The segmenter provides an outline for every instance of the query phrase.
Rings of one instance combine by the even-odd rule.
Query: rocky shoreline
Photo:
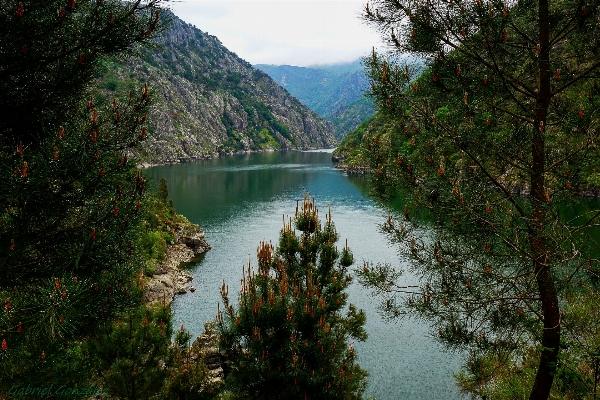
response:
[[[334,164],[334,168],[343,170],[346,174],[351,175],[363,175],[368,174],[372,171],[366,166],[359,165],[355,166],[350,166],[345,162],[346,160],[338,156],[332,156],[332,161]]]
[[[155,271],[150,280],[145,287],[145,301],[148,303],[159,301],[167,305],[172,302],[176,294],[185,294],[188,290],[194,292],[195,288],[188,283],[194,278],[186,271],[178,267],[182,264],[191,261],[199,255],[209,250],[211,247],[206,241],[204,237],[204,231],[196,225],[188,225],[175,230],[175,243],[167,245],[167,252],[163,260],[155,269]]]
[[[190,356],[191,361],[197,363],[202,362],[206,368],[208,383],[208,387],[214,387],[222,384],[225,376],[223,358],[218,346],[218,335],[214,323],[210,321],[205,323],[205,329],[203,333],[196,338],[191,347]]]
[[[178,226],[175,230],[175,242],[168,245],[166,255],[145,287],[145,303],[161,302],[165,306],[170,305],[176,294],[183,294],[189,291],[194,292],[195,288],[189,284],[193,278],[190,273],[180,268],[181,264],[193,261],[197,256],[210,250],[211,246],[206,242],[204,232],[200,227],[194,224],[187,224],[183,226]],[[217,387],[223,383],[224,377],[223,364],[218,346],[218,337],[213,323],[209,321],[205,325],[205,330],[193,343],[190,350],[190,362],[203,364],[207,375],[207,379],[204,386],[196,388],[199,394]]]

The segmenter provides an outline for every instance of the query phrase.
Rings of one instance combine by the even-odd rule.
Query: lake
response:
[[[156,184],[162,177],[168,181],[169,194],[178,212],[203,228],[213,249],[188,266],[196,292],[178,296],[172,304],[175,325],[182,323],[195,337],[203,331],[205,321],[214,319],[220,298],[219,289],[222,279],[230,286],[230,298],[236,298],[243,267],[250,256],[252,266],[256,266],[256,249],[261,239],[277,243],[283,215],[294,215],[297,198],[301,200],[303,188],[311,193],[323,217],[330,204],[332,218],[340,236],[339,247],[347,240],[355,258],[354,268],[361,266],[363,261],[399,264],[399,258],[395,249],[377,227],[393,210],[386,209],[369,197],[366,178],[349,176],[333,167],[330,151],[290,151],[238,155],[184,164],[153,167],[146,171]],[[461,360],[458,355],[446,352],[432,337],[426,325],[411,318],[388,323],[378,315],[379,300],[355,281],[348,290],[349,302],[366,311],[367,319],[366,330],[369,336],[366,342],[354,344],[360,365],[369,372],[367,395],[381,400],[416,399],[461,399],[452,374],[460,366]],[[405,283],[414,284],[417,279],[407,274],[404,278]]]

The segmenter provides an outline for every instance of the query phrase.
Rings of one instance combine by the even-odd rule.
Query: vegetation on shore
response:
[[[156,261],[165,255],[165,244],[172,240],[173,225],[185,222],[161,196],[160,200],[147,192],[148,181],[135,166],[134,149],[149,137],[148,118],[152,92],[147,85],[136,83],[108,98],[98,93],[94,81],[106,57],[124,57],[140,45],[151,45],[157,33],[164,29],[159,0],[133,4],[116,1],[54,1],[41,3],[13,2],[0,9],[0,47],[2,67],[0,71],[0,174],[2,181],[0,221],[0,296],[3,306],[0,316],[0,398],[45,394],[54,397],[53,389],[66,388],[68,394],[80,398],[103,392],[117,398],[139,399],[168,394],[165,388],[171,376],[183,373],[187,355],[187,333],[179,332],[172,344],[171,310],[163,305],[148,307],[143,303],[144,284]]]
[[[398,272],[389,266],[366,266],[361,272],[363,282],[385,296],[384,312],[392,317],[408,313],[430,322],[433,334],[448,348],[466,351],[466,362],[458,381],[465,393],[481,398],[597,398],[598,368],[597,323],[579,325],[594,313],[588,306],[598,294],[597,229],[599,210],[587,210],[580,196],[582,190],[594,186],[598,169],[598,74],[600,67],[597,17],[599,3],[540,1],[509,4],[493,1],[417,4],[406,1],[373,0],[365,9],[364,17],[394,49],[396,55],[373,54],[364,60],[371,83],[371,94],[389,126],[363,138],[361,157],[366,156],[377,193],[383,198],[403,197],[404,217],[386,220],[384,227],[410,267],[421,278],[422,287],[413,291],[403,287]],[[408,51],[425,59],[428,69],[422,73],[417,66],[405,64],[398,56]],[[516,196],[514,188],[527,187],[528,196]]]

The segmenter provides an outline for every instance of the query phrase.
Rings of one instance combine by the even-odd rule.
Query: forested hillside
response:
[[[371,117],[374,112],[373,104],[371,100],[364,97],[363,93],[367,88],[368,83],[360,61],[350,63],[325,66],[306,67],[263,65],[256,65],[255,67],[265,72],[304,104],[332,123],[334,128],[335,136],[340,139],[353,130],[365,120]]]

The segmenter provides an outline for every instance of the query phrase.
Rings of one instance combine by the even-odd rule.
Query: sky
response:
[[[353,61],[370,53],[373,46],[377,48],[382,47],[378,34],[370,27],[360,20],[359,16],[364,9],[367,0],[271,0],[267,1],[239,0],[189,0],[175,1],[171,0],[169,7],[177,16],[201,30],[217,37],[224,46],[251,64],[265,64],[306,66],[341,63]]]

